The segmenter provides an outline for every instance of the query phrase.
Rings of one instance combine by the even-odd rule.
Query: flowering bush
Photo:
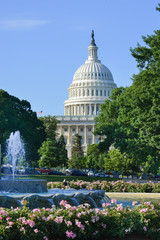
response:
[[[160,191],[160,182],[156,183],[150,182],[144,183],[139,184],[141,183],[126,182],[121,180],[115,181],[103,181],[97,180],[99,181],[90,182],[79,180],[77,181],[70,181],[70,184],[71,188],[80,189],[85,188],[89,190],[94,189],[100,190],[104,190],[107,192],[148,192],[159,193]],[[48,186],[49,189],[53,188],[62,187],[62,183],[52,182],[48,182],[47,186]]]
[[[111,239],[119,239],[136,231],[141,232],[152,239],[160,240],[160,205],[156,207],[148,201],[138,206],[137,202],[133,202],[134,208],[127,208],[120,204],[116,204],[116,200],[114,199],[109,203],[104,203],[102,211],[98,208],[90,209],[88,204],[80,205],[77,207],[69,205],[66,201],[62,200],[60,204],[61,207],[56,209],[53,205],[51,209],[45,208],[40,209],[38,208],[31,210],[24,205],[24,208],[8,209],[0,208],[0,239],[11,240],[25,240],[29,239],[36,240],[50,240],[54,239],[59,240],[65,240],[74,239],[78,240],[97,239],[102,239],[106,240]]]

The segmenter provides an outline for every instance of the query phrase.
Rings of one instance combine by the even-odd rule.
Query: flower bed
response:
[[[100,180],[92,182],[88,182],[80,180],[78,181],[70,181],[70,186],[71,188],[80,189],[84,188],[90,190],[95,189],[100,190],[104,190],[107,192],[140,192],[145,193],[143,192],[149,193],[147,192],[156,193],[160,193],[160,182],[156,183],[151,182],[151,181],[147,183],[140,183],[126,182],[121,180],[117,181],[100,181]],[[55,188],[59,188],[63,187],[63,186],[62,182],[48,182],[47,185],[48,189]]]
[[[148,237],[143,239],[160,239],[160,204],[154,205],[149,202],[146,202],[140,205],[136,205],[137,203],[133,201],[134,208],[126,208],[121,205],[123,204],[116,204],[116,200],[111,201],[112,204],[108,203],[103,204],[104,209],[90,209],[88,204],[81,205],[77,207],[69,205],[66,201],[62,200],[61,203],[61,208],[56,209],[54,206],[50,209],[50,208],[35,209],[31,210],[26,206],[28,202],[23,202],[24,206],[23,208],[9,209],[0,208],[0,239],[11,240],[26,240],[30,239],[35,240],[51,240],[55,239],[57,240],[74,239],[78,240],[97,239],[111,240],[118,239],[134,239],[132,233],[139,232]],[[137,236],[136,240],[138,240]]]

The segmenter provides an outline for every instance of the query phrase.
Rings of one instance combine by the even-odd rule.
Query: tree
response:
[[[58,144],[56,140],[56,134],[57,124],[58,122],[55,117],[53,117],[49,115],[50,116],[45,117],[41,117],[40,119],[43,123],[45,128],[46,135],[46,139],[43,143],[39,150],[39,153],[41,157],[39,161],[39,166],[42,167],[49,167],[49,168],[58,166],[59,165],[59,151]]]
[[[83,150],[81,142],[81,136],[77,134],[74,135],[72,150],[72,156],[69,160],[68,158],[68,164],[69,168],[75,168],[79,169],[83,167],[85,167],[85,163],[84,159],[85,159]]]
[[[43,142],[41,148],[40,147],[39,152],[41,156],[41,157],[39,161],[39,166],[42,167],[52,168],[58,166],[59,166],[59,153],[58,149],[57,142],[52,140],[52,141],[48,139],[47,140]]]
[[[31,166],[36,166],[37,164],[38,158],[39,160],[38,150],[45,137],[45,135],[44,128],[42,123],[37,117],[36,112],[31,111],[31,106],[29,102],[25,100],[20,100],[17,98],[8,94],[8,93],[3,90],[0,90],[0,133],[1,131],[0,138],[0,143],[2,144],[2,148],[3,156],[5,155],[5,145],[6,139],[8,139],[11,132],[15,132],[15,131],[19,130],[24,141],[25,142],[26,158],[27,163]]]
[[[102,105],[100,114],[96,120],[96,128],[95,133],[106,137],[102,144],[103,149],[109,149],[110,145],[114,144],[115,147],[120,149],[121,153],[125,152],[130,160],[130,168],[136,168],[144,165],[147,160],[148,156],[152,156],[153,162],[160,166],[160,114],[160,62],[160,30],[156,30],[152,36],[142,37],[145,44],[145,46],[137,45],[137,47],[131,50],[132,55],[136,60],[138,64],[139,72],[138,74],[133,76],[133,84],[129,87],[124,89],[120,88],[113,91],[111,97],[111,101],[107,101]],[[157,10],[160,11],[160,3]]]
[[[59,156],[59,165],[65,165],[66,167],[67,163],[67,159],[68,160],[66,147],[65,140],[63,135],[61,135],[58,142]]]
[[[84,154],[84,153],[81,142],[81,136],[80,136],[77,134],[75,134],[74,137],[72,149],[72,156],[76,155],[79,156],[83,156]]]

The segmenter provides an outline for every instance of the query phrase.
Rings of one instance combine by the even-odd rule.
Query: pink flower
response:
[[[147,231],[147,229],[144,225],[143,230],[146,231]]]
[[[21,230],[19,231],[24,231],[24,227],[23,227],[19,229]]]
[[[73,240],[76,236],[77,235],[72,232],[73,231],[68,232],[70,231],[66,231],[66,236],[70,238],[70,236]]]
[[[15,224],[11,221],[7,223],[10,225],[8,226],[11,226]]]
[[[45,235],[44,238],[43,236],[44,240],[48,240],[48,239]]]
[[[132,204],[132,206],[135,206],[138,202],[137,201],[133,201]]]
[[[118,204],[116,209],[118,210],[116,211],[122,211],[123,209],[123,208],[122,204]]]
[[[111,206],[111,204],[109,203],[102,203],[102,207],[104,208],[105,207]]]
[[[35,213],[36,212],[40,212],[40,209],[34,209],[31,211]]]
[[[117,200],[115,199],[111,199],[111,203],[117,204]]]
[[[84,231],[85,229],[84,225],[79,221],[76,219],[75,220],[75,224]]]
[[[37,233],[40,231],[38,229],[34,229],[34,232]]]
[[[145,212],[149,211],[148,210],[148,208],[142,208],[144,209],[140,209],[139,213],[140,211],[140,213]]]
[[[35,222],[32,220],[27,220],[26,224],[27,223],[32,229],[35,225]]]
[[[61,217],[56,217],[54,221],[57,223],[62,223],[63,221],[63,216],[59,216]]]

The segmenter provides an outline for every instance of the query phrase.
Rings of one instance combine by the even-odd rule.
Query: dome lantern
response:
[[[98,60],[97,52],[98,48],[95,43],[94,34],[94,30],[92,30],[91,37],[92,37],[90,46],[88,48],[89,54],[88,59],[85,63],[97,62],[101,62]]]

